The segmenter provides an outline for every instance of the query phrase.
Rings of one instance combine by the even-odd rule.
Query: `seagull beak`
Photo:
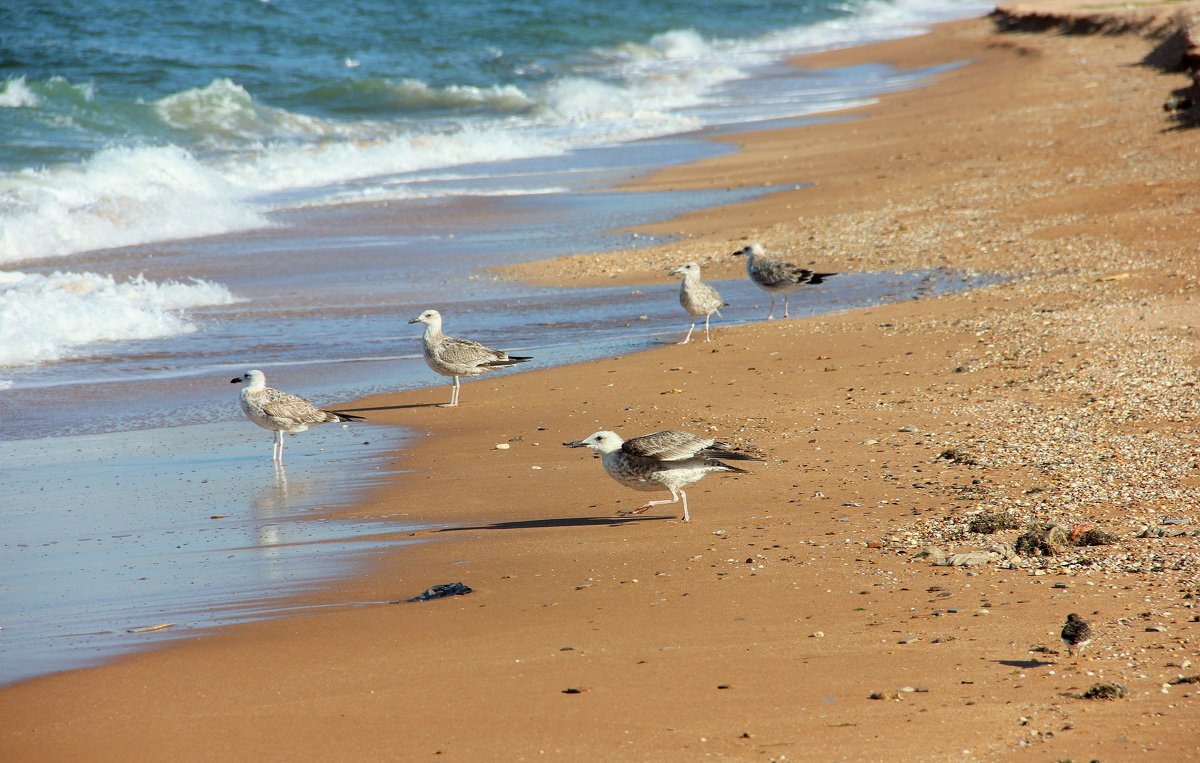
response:
[[[421,323],[420,319],[418,318],[414,318],[407,322],[411,324]]]
[[[680,268],[675,268],[669,271],[668,270],[668,275],[672,276],[676,276],[681,274],[682,272]]]
[[[581,440],[574,441],[563,443],[563,445],[569,448],[573,448],[586,447],[587,443]]]
[[[733,252],[732,251],[731,256],[740,256],[744,255],[744,250],[737,250]]]
[[[245,380],[241,377],[238,377],[231,380],[230,383],[241,383]]]

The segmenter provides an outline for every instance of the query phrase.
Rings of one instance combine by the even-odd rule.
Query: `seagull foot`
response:
[[[651,505],[645,505],[635,509],[621,510],[617,512],[617,516],[641,515],[651,508]]]

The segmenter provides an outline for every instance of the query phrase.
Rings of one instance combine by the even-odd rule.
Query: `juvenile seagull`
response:
[[[1068,658],[1074,654],[1077,662],[1082,653],[1084,648],[1091,642],[1093,634],[1090,624],[1083,620],[1076,613],[1072,613],[1067,616],[1067,620],[1061,632],[1061,639],[1068,651]]]
[[[429,367],[437,373],[454,378],[451,401],[441,407],[454,407],[458,405],[460,390],[459,376],[475,376],[533,359],[526,356],[511,356],[504,352],[492,349],[471,340],[446,336],[442,332],[442,318],[438,311],[429,309],[408,322],[412,324],[421,323],[426,325],[423,337],[423,355]]]
[[[769,294],[771,298],[771,306],[768,319],[774,319],[775,293],[782,293],[784,305],[783,317],[788,319],[788,294],[804,285],[819,285],[827,278],[837,275],[836,273],[820,273],[794,265],[785,261],[767,258],[762,245],[753,243],[740,250],[733,252],[734,256],[745,256],[748,275],[754,283]]]
[[[334,413],[320,409],[303,398],[267,387],[265,383],[265,376],[261,370],[250,370],[242,376],[232,379],[230,383],[240,383],[244,385],[240,395],[240,406],[245,415],[254,423],[274,432],[272,457],[274,462],[283,464],[283,433],[295,434],[307,430],[310,425],[346,421],[360,421],[363,417],[342,413]]]
[[[720,471],[740,473],[750,473],[744,469],[728,465],[717,459],[756,461],[764,460],[731,449],[726,444],[684,431],[666,430],[625,440],[612,431],[599,431],[584,439],[563,444],[569,448],[587,447],[601,454],[603,467],[611,477],[627,487],[644,491],[670,490],[672,500],[651,501],[636,509],[618,512],[622,515],[640,514],[653,506],[683,501],[683,522],[690,522],[686,494],[683,488],[700,481],[707,473]]]
[[[686,337],[680,344],[687,344],[696,326],[696,320],[700,315],[705,317],[705,326],[706,342],[711,342],[709,331],[709,321],[712,313],[720,314],[718,309],[726,304],[714,287],[701,281],[701,271],[699,265],[693,262],[687,262],[672,270],[669,275],[683,275],[679,298],[680,304],[692,317],[692,322]]]

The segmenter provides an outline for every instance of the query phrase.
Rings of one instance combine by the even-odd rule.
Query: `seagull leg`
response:
[[[689,343],[692,334],[695,328],[695,320],[693,320],[690,327],[685,339],[678,343],[681,344],[685,344]]]
[[[772,320],[775,316],[774,317],[775,297],[773,293],[769,295],[771,300],[770,313],[769,311],[768,320]]]
[[[458,405],[460,385],[459,377],[456,374],[452,387],[452,397],[450,402],[446,404],[441,404],[441,407],[455,407]]]
[[[283,433],[279,430],[275,430],[273,439],[272,458],[274,463],[282,464],[283,442]]]
[[[711,339],[709,329],[709,322],[711,314],[705,316],[705,327],[706,343],[711,342]]]
[[[639,515],[644,513],[649,509],[655,506],[675,503],[679,501],[683,491],[678,491],[671,489],[672,495],[672,499],[665,499],[654,501],[650,501],[643,505],[635,509],[618,511],[618,515],[622,516],[631,515]],[[684,495],[685,511],[686,516],[686,498]]]
[[[785,293],[783,297],[784,306],[783,317],[785,319],[789,317],[788,302],[788,295]]]

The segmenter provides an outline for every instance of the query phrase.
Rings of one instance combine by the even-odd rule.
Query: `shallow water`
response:
[[[284,597],[324,584],[330,578],[349,571],[363,556],[409,541],[404,533],[419,526],[416,517],[392,517],[373,522],[329,520],[330,502],[378,483],[387,476],[385,455],[401,444],[401,433],[391,428],[326,426],[286,439],[286,469],[276,469],[269,459],[270,433],[235,421],[170,428],[0,443],[0,459],[9,478],[0,482],[4,529],[0,551],[0,683],[84,665],[149,643],[195,634],[198,629],[279,613]],[[135,630],[169,623],[174,627],[145,633]]]

